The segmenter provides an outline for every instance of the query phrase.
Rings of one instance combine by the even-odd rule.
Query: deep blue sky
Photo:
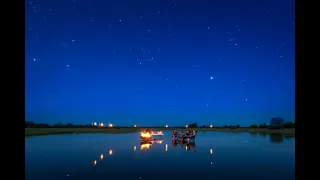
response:
[[[268,122],[271,117],[278,116],[294,121],[295,92],[294,21],[294,0],[51,0],[27,0],[26,5],[25,45],[26,43],[25,74],[26,120],[47,123],[68,122],[78,124],[89,124],[93,121],[111,122],[117,125],[183,125],[190,123],[222,125],[233,124],[245,125]]]

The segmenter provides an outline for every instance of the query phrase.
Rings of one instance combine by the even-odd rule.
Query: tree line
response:
[[[92,126],[92,124],[81,125],[77,125],[70,123],[64,123],[66,124],[61,123],[57,123],[52,125],[44,123],[35,123],[32,121],[25,121],[25,128],[93,128],[97,126]],[[262,128],[276,129],[291,128],[295,128],[295,123],[293,122],[285,122],[283,118],[277,117],[273,118],[271,118],[270,121],[269,126],[265,123],[259,125],[255,124],[250,125],[249,128]],[[243,128],[247,128],[249,127],[240,127],[240,125],[227,125],[223,126],[205,125],[197,126],[199,125],[195,122],[187,125],[187,128],[228,128],[232,129]],[[142,128],[162,128],[165,126],[153,126],[151,127],[139,127]],[[132,126],[128,127],[129,126],[117,126],[113,128],[132,128]],[[186,128],[186,126],[174,126],[174,128]]]

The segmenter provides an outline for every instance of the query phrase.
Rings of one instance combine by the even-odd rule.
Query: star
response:
[[[210,80],[213,80],[213,77],[210,77]]]
[[[35,57],[34,59],[33,57],[33,61],[36,61]]]

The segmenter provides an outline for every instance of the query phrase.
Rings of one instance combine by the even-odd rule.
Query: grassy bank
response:
[[[145,129],[143,128],[122,128],[118,129],[114,128],[25,128],[25,136],[36,136],[43,135],[60,134],[64,134],[85,133],[100,133],[113,134],[130,133],[139,132]],[[235,129],[225,128],[192,128],[197,131],[212,132],[235,132],[264,133],[278,133],[283,134],[294,135],[295,133],[295,129],[282,129],[272,130],[268,129],[252,128],[239,128]],[[148,128],[151,130],[172,130],[175,128]],[[181,129],[176,129],[179,130]]]

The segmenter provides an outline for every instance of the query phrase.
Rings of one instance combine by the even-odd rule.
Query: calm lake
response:
[[[25,138],[25,174],[26,180],[114,180],[118,179],[133,180],[148,180],[161,179],[165,180],[176,179],[211,179],[218,180],[222,179],[251,180],[290,180],[295,179],[295,138],[291,136],[285,136],[274,134],[261,134],[221,132],[198,132],[195,143],[185,144],[172,144],[171,139],[171,131],[164,131],[165,136],[152,144],[140,144],[139,137],[139,133],[121,134],[77,134],[30,137]]]

